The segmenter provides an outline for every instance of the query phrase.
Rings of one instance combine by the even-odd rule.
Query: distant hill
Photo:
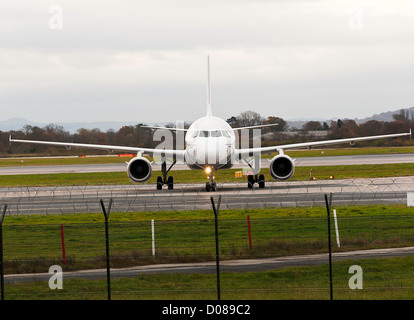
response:
[[[123,126],[130,126],[138,124],[138,122],[125,121],[127,122],[85,122],[63,123],[55,123],[53,124],[61,126],[67,131],[73,133],[82,128],[91,130],[97,128],[101,130],[99,131],[105,132],[112,128],[116,132]],[[33,122],[29,120],[21,118],[14,118],[4,121],[0,121],[0,131],[22,130],[25,125],[36,126],[42,128],[48,125],[50,123],[41,123]]]
[[[34,126],[39,125],[25,119],[21,118],[13,118],[8,120],[2,121],[0,121],[0,130],[3,131],[18,130],[22,129],[25,125],[29,125]]]
[[[126,122],[90,122],[56,123],[53,124],[61,126],[67,131],[74,133],[79,129],[83,128],[86,129],[93,129],[97,128],[104,132],[108,131],[110,129],[117,131],[123,126],[130,126],[138,124],[139,122],[124,121]],[[25,125],[36,126],[43,128],[50,123],[38,123],[22,118],[13,118],[5,121],[0,121],[0,131],[22,130]],[[399,113],[401,109],[385,112],[378,114],[374,114],[373,116],[361,119],[354,119],[358,124],[366,122],[370,120],[384,121],[387,122],[393,121],[393,114]],[[326,121],[328,125],[332,121],[337,121],[339,118],[327,119],[321,119],[323,118],[313,119],[300,118],[296,119],[285,120],[289,128],[301,129],[306,122],[311,121],[319,121],[322,123]],[[143,122],[149,125],[163,125],[163,123],[149,123]],[[412,107],[404,110],[409,110],[414,115],[414,107]]]
[[[375,114],[370,117],[362,118],[364,119],[360,119],[354,118],[355,122],[359,124],[364,123],[371,120],[375,120],[379,121],[390,122],[394,120],[393,117],[394,114],[398,114],[400,112],[401,108],[400,109],[393,111],[384,112],[379,114]],[[330,121],[337,121],[338,119],[339,118],[327,119],[304,119],[300,118],[300,119],[287,120],[287,125],[291,128],[301,129],[306,122],[311,121],[320,121],[321,123],[325,122],[329,125]],[[408,110],[414,115],[414,107],[410,107],[412,108],[403,108],[401,109]],[[348,120],[344,118],[340,120]]]
[[[384,112],[379,114],[375,114],[372,116],[367,118],[361,119],[356,119],[354,120],[358,123],[362,123],[366,122],[370,120],[375,120],[379,121],[390,122],[394,120],[393,117],[394,114],[398,114],[399,113],[401,109],[397,109],[399,110]],[[407,108],[403,110],[408,110],[412,113],[410,114],[414,114],[414,107],[410,107],[412,108]]]

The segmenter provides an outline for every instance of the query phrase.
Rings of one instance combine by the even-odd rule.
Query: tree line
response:
[[[133,146],[154,148],[161,143],[153,140],[153,129],[143,128],[143,122],[133,126],[124,126],[116,131],[111,129],[103,132],[99,129],[88,129],[82,128],[73,133],[64,130],[64,127],[53,124],[48,125],[42,128],[35,126],[26,125],[21,130],[4,132],[0,131],[0,155],[4,156],[19,155],[70,155],[93,154],[104,154],[108,151],[78,149],[66,150],[66,148],[40,145],[15,143],[10,146],[9,135],[16,139],[53,141],[92,144],[99,144]],[[347,119],[327,122],[309,121],[300,129],[289,128],[286,121],[280,117],[272,116],[265,118],[253,111],[241,112],[238,116],[233,116],[225,120],[233,127],[254,126],[264,124],[278,124],[274,126],[263,128],[262,132],[267,138],[263,140],[263,145],[290,143],[320,139],[311,135],[315,131],[327,131],[322,139],[331,139],[350,138],[354,137],[409,132],[410,128],[414,128],[414,116],[405,110],[393,115],[393,121],[388,122],[372,120],[359,124],[355,121]],[[411,140],[406,138],[366,142],[357,144],[363,146],[367,145],[382,146],[390,145],[395,146],[412,145]],[[295,130],[294,134],[287,135],[283,133]],[[174,127],[176,124],[170,123],[167,127]],[[188,128],[189,124],[187,122],[184,126]]]

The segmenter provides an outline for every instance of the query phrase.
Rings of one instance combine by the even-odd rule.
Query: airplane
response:
[[[217,187],[214,176],[214,172],[220,169],[229,169],[241,159],[253,170],[248,176],[247,188],[251,188],[257,183],[260,189],[265,187],[265,180],[264,175],[260,173],[260,154],[268,152],[275,152],[279,153],[271,159],[269,165],[271,177],[275,180],[283,181],[291,178],[295,170],[295,164],[293,159],[283,152],[288,149],[299,148],[306,148],[346,143],[354,144],[355,142],[406,136],[411,136],[411,132],[392,134],[330,140],[288,144],[264,147],[258,146],[243,148],[236,148],[237,134],[238,130],[257,129],[277,124],[271,124],[233,128],[226,121],[213,115],[212,111],[210,77],[210,63],[208,55],[207,60],[207,98],[206,115],[193,122],[188,129],[180,128],[171,128],[151,126],[144,127],[161,130],[170,130],[185,133],[185,146],[183,150],[175,149],[135,147],[77,143],[25,140],[12,139],[10,134],[9,142],[49,145],[69,148],[73,147],[98,149],[112,151],[133,152],[137,155],[127,163],[127,174],[130,180],[137,183],[144,183],[152,177],[152,163],[142,155],[148,153],[161,157],[161,168],[162,176],[157,177],[157,190],[161,190],[167,184],[169,191],[173,189],[174,183],[173,176],[168,176],[169,172],[176,163],[178,159],[182,159],[191,170],[204,170],[208,175],[209,182],[206,183],[206,191],[216,191]],[[175,159],[167,170],[167,157]]]

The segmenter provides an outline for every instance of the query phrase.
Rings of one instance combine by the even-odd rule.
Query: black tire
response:
[[[210,190],[214,192],[216,191],[217,187],[215,182],[214,181],[210,187]]]
[[[264,188],[265,186],[265,178],[263,174],[261,174],[260,176],[259,174],[259,178],[258,185],[259,183],[259,188]]]
[[[253,188],[254,182],[255,184],[254,180],[254,176],[252,175],[248,175],[248,187],[249,189]]]
[[[162,177],[158,176],[157,179],[157,190],[161,190],[163,185]]]
[[[169,190],[173,190],[173,177],[171,176],[169,176],[167,182],[168,188]]]

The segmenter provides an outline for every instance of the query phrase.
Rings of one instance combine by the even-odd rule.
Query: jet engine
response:
[[[143,157],[136,157],[134,158],[128,162],[127,172],[128,176],[132,181],[142,183],[148,181],[151,177],[152,173],[152,169],[151,164],[149,160]]]
[[[287,180],[291,178],[293,176],[294,172],[294,162],[289,156],[285,155],[277,155],[271,160],[270,165],[270,173],[273,178],[277,180]]]

